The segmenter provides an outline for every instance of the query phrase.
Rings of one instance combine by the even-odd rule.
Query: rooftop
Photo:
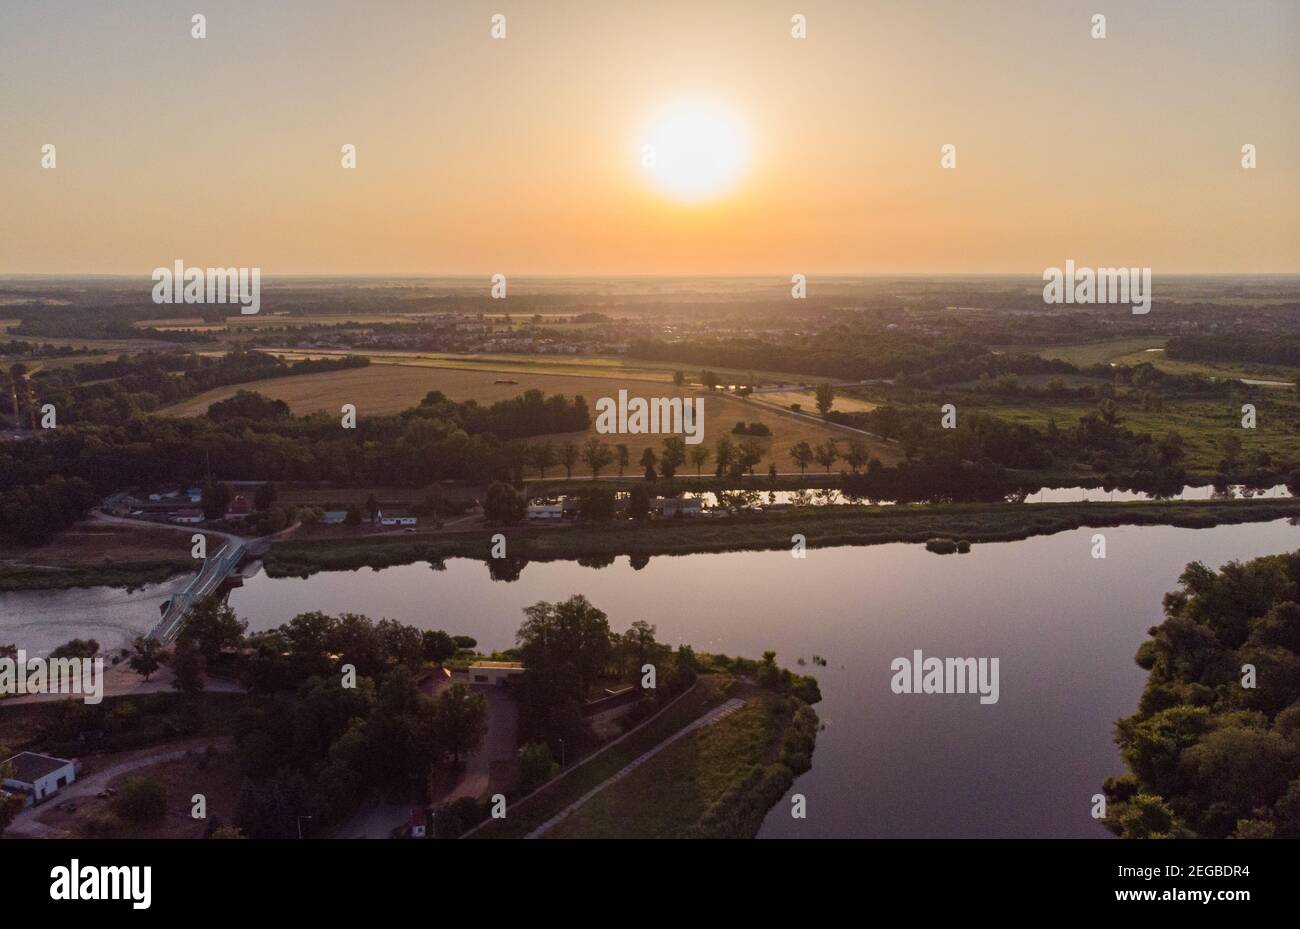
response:
[[[472,668],[495,669],[518,669],[522,670],[524,667],[522,662],[500,661],[475,661],[468,667]]]
[[[0,763],[0,768],[12,764],[13,768],[12,778],[23,783],[33,783],[37,780],[67,765],[72,764],[69,760],[61,759],[31,752],[22,752]]]

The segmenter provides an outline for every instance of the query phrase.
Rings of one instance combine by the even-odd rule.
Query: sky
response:
[[[345,2],[75,2],[4,0],[0,11],[0,273],[147,273],[180,259],[198,266],[248,266],[276,274],[673,275],[888,273],[1038,273],[1050,266],[1143,266],[1164,274],[1300,272],[1300,4],[1291,0],[838,1],[812,0]],[[692,156],[727,148],[719,179],[700,185],[690,158],[643,165],[647,139],[671,146],[683,138]],[[206,15],[207,38],[191,37],[194,8]],[[1243,144],[1256,145],[1257,168],[1241,168]],[[806,16],[807,39],[791,38],[794,13]],[[356,145],[356,169],[341,167],[343,144]],[[506,38],[491,37],[493,13],[506,16]],[[956,168],[941,167],[941,146],[956,146]],[[1106,15],[1106,38],[1091,37],[1096,12]],[[56,168],[41,167],[45,144],[56,145]]]

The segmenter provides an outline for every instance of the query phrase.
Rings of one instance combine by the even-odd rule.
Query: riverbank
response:
[[[937,536],[974,543],[1011,541],[1080,528],[1131,525],[1168,525],[1189,528],[1300,517],[1300,499],[1044,504],[1029,506],[1014,503],[812,507],[737,516],[572,525],[563,527],[482,527],[477,530],[395,536],[276,542],[263,561],[270,577],[306,576],[318,571],[376,568],[457,557],[489,560],[492,534],[506,535],[508,562],[614,558],[621,555],[644,556],[790,548],[794,535],[802,535],[808,548],[926,541]]]
[[[754,838],[769,810],[780,801],[796,777],[810,769],[819,721],[810,705],[793,696],[782,696],[717,668],[701,675],[695,686],[656,717],[528,797],[512,804],[506,819],[488,820],[471,834],[473,838],[519,838],[531,835],[548,838]]]

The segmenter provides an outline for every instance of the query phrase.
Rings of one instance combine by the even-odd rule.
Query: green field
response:
[[[1294,425],[1300,418],[1300,403],[1291,392],[1261,388],[1243,392],[1240,396],[1211,400],[1165,402],[1163,410],[1147,411],[1128,406],[1122,407],[1120,424],[1135,433],[1148,433],[1156,440],[1170,432],[1181,433],[1185,442],[1185,464],[1188,470],[1208,477],[1215,473],[1223,456],[1222,441],[1230,435],[1240,438],[1244,457],[1261,450],[1278,457],[1300,458],[1300,435]],[[1043,430],[1052,419],[1061,430],[1071,427],[1083,416],[1096,410],[1095,404],[1047,400],[1001,404],[974,399],[967,408]],[[1257,412],[1257,424],[1254,430],[1243,429],[1241,408],[1244,403],[1255,404]]]

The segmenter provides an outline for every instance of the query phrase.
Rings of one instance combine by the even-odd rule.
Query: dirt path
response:
[[[107,767],[92,771],[61,790],[50,801],[24,810],[17,814],[7,831],[10,834],[38,838],[55,838],[64,834],[40,821],[39,817],[53,807],[69,801],[96,795],[113,780],[123,774],[160,763],[181,758],[191,751],[199,752],[212,745],[223,751],[233,748],[233,741],[225,737],[193,739],[128,753],[122,753],[97,760],[113,762]],[[94,763],[94,758],[87,765]]]

